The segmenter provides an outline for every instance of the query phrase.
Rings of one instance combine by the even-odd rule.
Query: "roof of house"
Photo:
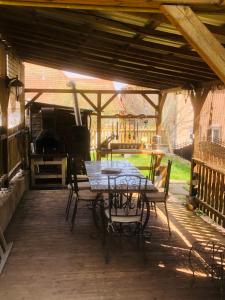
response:
[[[68,84],[71,80],[76,83],[76,89],[93,90],[115,90],[115,86],[114,82],[98,78],[81,76],[78,74],[68,74],[60,70],[32,64],[28,63],[25,63],[25,85],[27,88],[48,89],[54,88],[63,89],[69,89]],[[138,115],[139,114],[154,114],[154,110],[141,95],[135,94],[128,94],[124,95],[118,95],[103,112],[103,114],[115,114],[122,113]],[[44,93],[36,100],[39,102],[73,107],[73,94],[67,93]],[[78,97],[80,108],[93,109],[83,98],[79,93]],[[96,94],[87,94],[88,97],[96,106],[97,100]],[[128,85],[123,88],[131,90],[143,90],[143,88],[130,85]],[[103,94],[102,97],[102,106],[112,95]],[[29,101],[37,94],[35,93],[26,93],[26,100]],[[151,94],[151,98],[156,104],[157,96]]]

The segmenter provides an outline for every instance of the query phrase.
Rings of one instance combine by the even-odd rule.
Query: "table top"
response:
[[[140,173],[140,171],[129,162],[125,160],[113,160],[111,161],[107,160],[102,161],[86,161],[85,165],[91,188],[92,191],[99,192],[108,192],[109,188],[108,187],[108,179],[110,175],[110,184],[113,188],[113,184],[115,184],[115,177],[122,176],[116,179],[116,189],[124,190],[125,185],[128,186],[129,191],[137,191],[140,182],[140,187],[141,191],[155,191],[156,189],[150,180],[146,182],[146,178]],[[129,174],[130,176],[134,175],[129,182]],[[142,177],[141,182],[138,177],[134,176],[138,176]],[[116,175],[113,171],[118,172]],[[106,175],[105,172],[110,172]]]

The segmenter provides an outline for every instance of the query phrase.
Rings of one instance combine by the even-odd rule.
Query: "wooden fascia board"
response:
[[[171,22],[183,35],[186,39],[204,60],[220,79],[225,83],[225,49],[214,36],[207,28],[198,18],[195,14],[190,7],[180,6],[163,5],[159,8]]]

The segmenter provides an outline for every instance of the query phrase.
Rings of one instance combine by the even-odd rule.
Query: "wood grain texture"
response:
[[[191,9],[190,7],[180,6],[173,6],[163,5],[159,8],[171,22],[173,24],[178,28],[183,35],[192,46],[212,69],[225,84],[225,50],[224,48],[207,28],[199,19]]]

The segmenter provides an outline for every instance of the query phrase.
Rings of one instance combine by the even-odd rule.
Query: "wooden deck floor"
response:
[[[160,215],[157,219],[153,214],[150,223],[152,234],[151,240],[146,246],[148,261],[144,263],[143,258],[136,246],[128,241],[124,241],[121,248],[118,244],[114,243],[110,264],[105,264],[101,242],[98,238],[94,238],[95,229],[92,222],[91,212],[86,206],[79,209],[74,232],[70,232],[69,226],[64,217],[65,206],[67,198],[67,191],[31,191],[27,192],[14,217],[7,231],[7,240],[14,241],[14,247],[3,273],[0,278],[0,300],[68,300],[73,299],[78,300],[141,299],[167,300],[174,299],[183,300],[220,299],[216,285],[208,278],[198,277],[193,288],[191,285],[193,277],[189,274],[188,257],[188,242],[191,234],[199,229],[208,233],[196,217],[182,209],[175,201],[171,201],[170,206],[171,214],[175,215],[172,238],[168,238],[167,225],[161,220]],[[197,219],[196,228],[191,231],[189,227],[189,236],[183,237],[182,228],[186,225],[191,226]],[[174,226],[178,226],[178,232]]]

